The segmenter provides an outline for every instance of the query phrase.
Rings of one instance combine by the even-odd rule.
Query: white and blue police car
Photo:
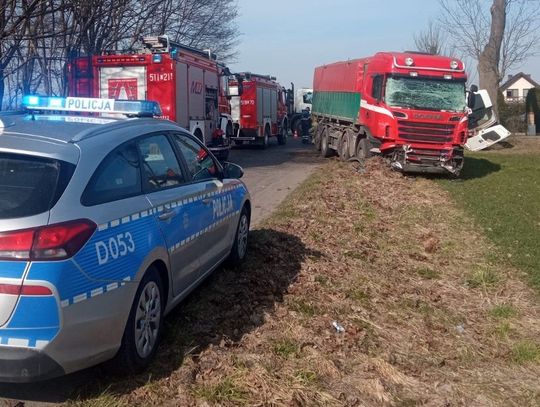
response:
[[[230,162],[222,164],[193,136],[173,122],[151,118],[161,112],[155,102],[25,96],[26,112],[0,115],[0,381],[21,382],[50,378],[91,366],[115,357],[119,366],[128,371],[143,370],[155,354],[164,316],[221,263],[226,260],[237,266],[246,256],[251,207],[249,194],[241,178],[243,170]]]

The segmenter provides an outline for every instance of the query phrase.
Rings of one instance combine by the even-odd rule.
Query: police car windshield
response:
[[[465,83],[461,81],[441,79],[421,78],[396,76],[388,78],[386,84],[385,101],[390,106],[416,109],[440,111],[463,111],[465,107]]]
[[[25,156],[16,154],[0,153],[0,219],[17,218],[36,215],[48,211],[54,204],[62,193],[73,170],[73,165],[56,160],[30,156]]]

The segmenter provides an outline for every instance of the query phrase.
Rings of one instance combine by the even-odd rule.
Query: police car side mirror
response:
[[[236,164],[228,162],[224,162],[226,163],[223,163],[223,174],[224,178],[237,179],[241,179],[244,174],[242,167]]]

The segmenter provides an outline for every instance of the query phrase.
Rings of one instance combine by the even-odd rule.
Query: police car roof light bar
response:
[[[131,117],[147,117],[162,116],[162,111],[158,102],[141,100],[121,100],[77,97],[49,97],[33,95],[28,95],[23,97],[23,105],[27,110],[34,111],[51,111],[92,113],[121,114]]]

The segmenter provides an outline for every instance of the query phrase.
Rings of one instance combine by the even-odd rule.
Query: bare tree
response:
[[[448,41],[445,33],[439,24],[433,21],[430,21],[426,29],[414,35],[414,41],[417,51],[428,53],[434,55],[448,55]]]
[[[439,21],[441,25],[450,37],[452,46],[479,62],[478,69],[480,85],[487,89],[496,108],[498,89],[499,84],[509,70],[520,64],[531,56],[538,54],[540,41],[540,0],[439,0],[442,11]]]
[[[5,107],[14,107],[22,94],[36,92],[51,94],[65,94],[67,90],[65,66],[71,57],[78,55],[96,55],[108,50],[131,50],[142,35],[168,34],[173,40],[193,47],[209,49],[223,57],[230,58],[234,56],[239,34],[236,22],[238,5],[235,0],[3,0],[0,4],[0,110]]]
[[[481,88],[487,89],[496,112],[498,112],[497,106],[497,102],[499,90],[499,85],[502,78],[500,71],[501,50],[506,26],[506,9],[508,0],[494,0],[491,9],[491,20],[490,35],[487,43],[484,47],[478,59],[479,83]]]

